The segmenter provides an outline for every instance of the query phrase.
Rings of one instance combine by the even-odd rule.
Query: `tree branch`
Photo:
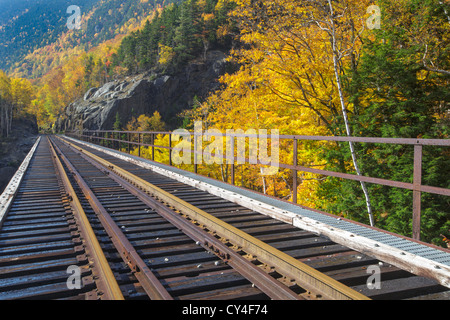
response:
[[[428,66],[426,60],[428,53],[428,44],[426,44],[425,47],[425,52],[422,60],[423,62],[424,67],[427,71],[439,73],[443,74],[450,75],[450,71],[440,69],[432,68]]]

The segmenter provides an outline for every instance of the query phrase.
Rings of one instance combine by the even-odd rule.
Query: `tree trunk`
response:
[[[331,28],[330,33],[332,45],[334,71],[339,94],[340,102],[346,129],[346,133],[348,137],[351,137],[351,133],[346,106],[339,73],[339,54],[337,50],[336,41],[336,31],[334,21],[334,10],[332,5],[331,0],[328,0],[330,11],[331,19],[330,17]],[[363,192],[365,196],[366,201],[366,205],[369,217],[370,225],[374,227],[374,222],[371,203],[369,193],[366,184],[362,181],[360,181]],[[353,163],[357,176],[363,176],[359,168],[357,157],[353,142],[350,141],[349,144]]]
[[[209,48],[210,44],[208,43],[210,42],[205,39],[203,39],[203,48],[204,46],[203,55],[203,59],[205,63],[207,59],[207,52]]]
[[[266,193],[266,189],[265,176],[261,173],[263,173],[263,168],[261,167],[260,169],[261,175],[263,186],[263,191],[265,195]]]
[[[12,130],[12,126],[13,114],[14,106],[12,103],[10,106],[10,115],[8,127],[9,127],[8,136],[9,134],[9,132],[10,134]]]
[[[4,114],[4,110],[5,106],[3,102],[0,97],[0,136],[3,136],[4,134],[4,124],[5,118],[3,112]]]

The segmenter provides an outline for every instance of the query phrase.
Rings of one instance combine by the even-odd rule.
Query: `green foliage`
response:
[[[223,6],[216,10],[217,0],[187,0],[180,4],[176,3],[166,7],[150,21],[146,23],[143,29],[132,33],[123,39],[117,53],[113,55],[113,67],[120,66],[125,67],[129,73],[135,73],[157,67],[162,68],[169,73],[178,71],[179,67],[202,52],[220,43],[226,43],[229,35],[219,40],[216,35],[219,26],[227,23],[226,14],[232,7],[231,5]],[[161,52],[161,48],[167,48],[173,50],[174,55],[169,64],[164,58],[164,65],[159,65]]]
[[[117,112],[116,114],[115,121],[113,125],[113,130],[118,131],[120,131],[122,129],[122,125],[119,113]]]
[[[347,82],[347,89],[354,111],[352,118],[352,131],[359,136],[368,137],[412,138],[446,138],[450,132],[446,117],[450,98],[449,75],[427,71],[422,60],[424,45],[406,33],[406,29],[398,28],[393,17],[385,14],[382,29],[376,32],[374,39],[365,39],[364,51],[358,69],[349,71]],[[407,146],[384,144],[357,144],[358,159],[363,174],[368,176],[413,183],[414,146]],[[369,185],[370,196],[377,221],[377,226],[396,233],[411,236],[412,230],[412,191],[374,185]],[[335,179],[328,179],[321,187],[322,209],[341,214],[358,221],[367,222],[364,198],[358,182],[342,181]],[[448,197],[422,193],[422,240],[442,244],[440,234],[447,234],[450,227],[450,214]],[[426,185],[449,188],[450,160],[448,148],[423,147],[423,162],[422,183]],[[341,144],[334,149],[325,151],[323,157],[328,160],[328,169],[346,173],[345,163],[349,163],[351,158],[345,144]],[[406,27],[420,29],[421,19],[415,19]],[[433,20],[437,11],[429,11],[430,16],[423,16],[423,20]],[[409,4],[417,10],[420,6],[417,1],[410,0]],[[383,5],[388,6],[389,2],[383,1]],[[339,130],[343,130],[342,123]]]

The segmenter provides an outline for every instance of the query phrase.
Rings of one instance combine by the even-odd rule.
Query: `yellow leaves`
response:
[[[144,158],[151,159],[153,157],[156,162],[164,163],[169,164],[169,153],[167,148],[158,148],[146,147],[142,146],[140,147],[135,147],[130,150],[130,154],[137,156],[139,155]],[[169,135],[157,134],[159,135],[155,135],[154,145],[169,147]],[[149,137],[145,136],[141,137],[145,143],[151,143]],[[137,137],[134,137],[134,141],[137,142]],[[124,149],[122,151],[126,152],[128,150]],[[152,153],[154,148],[154,155]]]
[[[29,80],[25,79],[17,78],[13,78],[11,81],[11,99],[14,104],[21,110],[30,104],[34,94],[34,90]]]
[[[217,28],[216,35],[218,39],[222,39],[229,35],[231,30],[230,29],[229,25],[221,25]]]
[[[4,99],[9,99],[11,95],[11,81],[9,77],[0,69],[0,97]]]
[[[246,45],[232,51],[230,60],[242,66],[233,74],[226,74],[220,80],[224,87],[211,96],[190,115],[195,119],[204,121],[209,128],[226,129],[278,129],[281,134],[314,135],[329,135],[331,124],[339,106],[339,96],[336,84],[330,34],[315,23],[310,22],[311,17],[327,14],[321,11],[316,2],[298,4],[298,0],[279,0],[275,2],[260,0],[236,0],[237,7],[230,14],[236,21],[240,29],[240,41]],[[369,0],[348,0],[336,4],[336,10],[340,13],[338,26],[339,40],[342,46],[354,45],[353,49],[358,51],[361,44],[357,41],[352,42],[352,35],[344,30],[351,30],[350,25],[360,30]],[[262,180],[258,168],[244,167],[236,171],[236,181],[243,180],[260,189],[264,187],[267,193],[289,198],[289,189],[290,171],[280,171],[276,176]],[[321,177],[305,174],[299,175],[298,198],[302,204],[313,207],[318,198],[314,192]],[[318,149],[328,147],[323,143],[317,143],[312,147],[304,144],[299,145],[299,159],[305,166],[324,167],[318,156]],[[280,163],[292,163],[292,143],[282,142],[280,148]],[[351,54],[341,60],[342,65],[349,65]],[[223,1],[219,1],[218,6],[223,5]]]
[[[300,179],[300,183],[297,189],[297,199],[299,199],[299,203],[304,206],[311,208],[316,208],[316,205],[319,198],[318,197],[314,190],[317,190],[319,185],[320,181],[314,179],[316,178],[308,177],[312,175],[306,174],[305,180]]]
[[[218,12],[223,10],[228,3],[230,1],[226,0],[218,0],[218,1],[215,7],[215,11]]]
[[[137,119],[134,117],[127,123],[125,127],[127,131],[165,131],[165,124],[161,117],[160,113],[156,110],[153,115],[150,117],[144,114],[140,115]]]
[[[171,62],[175,55],[174,49],[172,47],[166,46],[162,44],[159,44],[159,56],[158,63],[163,66],[165,66],[169,64]]]
[[[202,16],[203,21],[206,22],[212,21],[214,18],[215,17],[214,14],[210,13],[211,14],[203,13]]]

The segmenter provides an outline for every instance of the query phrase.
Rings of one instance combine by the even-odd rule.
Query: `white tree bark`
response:
[[[334,9],[331,0],[328,0],[330,11],[330,15],[329,24],[330,28],[328,29],[332,44],[332,49],[334,70],[340,101],[342,111],[346,130],[347,137],[351,137],[352,134],[349,122],[345,100],[342,88],[341,80],[339,72],[339,67],[342,57],[337,47],[336,30],[334,19]],[[360,181],[363,192],[365,196],[366,204],[367,209],[369,217],[370,225],[374,226],[374,221],[371,203],[369,193],[366,184],[362,181]],[[350,141],[349,143],[352,159],[353,164],[357,175],[362,177],[362,174],[358,164],[357,157],[353,142]]]

